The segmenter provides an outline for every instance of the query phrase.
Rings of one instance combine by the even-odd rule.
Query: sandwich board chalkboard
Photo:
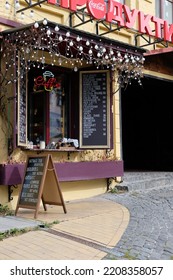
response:
[[[35,213],[34,218],[37,218],[38,213],[40,204],[42,199],[43,206],[45,211],[47,210],[46,204],[53,205],[59,205],[63,207],[64,213],[67,212],[59,184],[58,178],[56,172],[53,161],[51,155],[46,155],[48,156],[42,155],[44,156],[28,156],[25,168],[25,172],[22,185],[16,208],[15,215],[17,215],[18,209],[21,208],[35,209]]]

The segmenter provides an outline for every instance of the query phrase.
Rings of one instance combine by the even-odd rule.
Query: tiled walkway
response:
[[[31,231],[14,237],[10,237],[0,242],[0,259],[3,260],[15,259],[42,260],[48,260],[52,259],[63,260],[99,260],[105,257],[109,249],[113,248],[120,239],[126,228],[129,222],[129,211],[123,206],[114,202],[104,199],[100,196],[92,198],[73,202],[66,204],[67,212],[65,215],[61,206],[49,206],[46,212],[40,207],[37,220],[48,224],[59,220],[58,224],[55,223],[51,228],[45,228],[34,231]],[[17,214],[17,217],[33,220],[34,215],[34,211],[20,208]]]

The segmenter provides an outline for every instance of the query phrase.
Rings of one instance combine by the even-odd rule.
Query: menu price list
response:
[[[20,104],[19,109],[20,107],[19,112],[20,110],[19,116],[20,128],[19,135],[20,141],[21,143],[25,143],[26,141],[26,97],[21,91],[20,98]]]
[[[82,119],[83,123],[82,127],[83,143],[85,145],[107,145],[107,77],[105,72],[99,72],[97,73],[87,73],[83,74],[82,85],[82,93],[83,91],[82,100]]]
[[[39,189],[41,181],[43,174],[44,166],[45,162],[45,158],[40,157],[38,158],[32,157],[34,158],[30,158],[29,157],[24,180],[24,181],[20,198],[20,204],[32,205],[33,206],[37,204],[38,199]]]
[[[19,105],[18,116],[19,121],[18,132],[18,138],[19,136],[18,142],[21,144],[26,144],[27,142],[27,132],[26,134],[27,128],[27,106],[26,89],[26,76],[24,72],[25,71],[21,66],[20,70],[23,76],[23,80],[22,78],[20,81],[19,89],[20,87],[18,101]]]

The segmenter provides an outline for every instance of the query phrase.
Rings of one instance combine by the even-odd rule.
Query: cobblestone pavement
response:
[[[103,197],[117,202],[128,208],[130,212],[130,221],[128,226],[121,239],[117,244],[104,259],[127,259],[150,260],[173,260],[173,186],[171,187],[161,188],[144,191],[133,191],[120,194],[110,193],[106,193]]]

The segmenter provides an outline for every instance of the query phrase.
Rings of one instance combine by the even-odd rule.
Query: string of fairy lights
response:
[[[20,68],[25,69],[26,72],[30,70],[31,66],[43,69],[47,66],[47,60],[52,66],[56,65],[71,68],[72,71],[77,71],[82,67],[89,65],[94,67],[97,69],[109,69],[118,71],[118,83],[122,86],[129,84],[133,78],[141,85],[141,79],[143,76],[144,58],[142,53],[136,52],[121,48],[112,43],[107,44],[103,38],[92,39],[84,35],[79,35],[80,33],[48,21],[46,18],[41,21],[35,22],[27,27],[22,28],[15,31],[5,32],[3,35],[1,51],[5,60],[5,77],[8,71],[11,75],[8,79],[8,83],[17,81],[17,78],[13,72],[9,70],[15,67],[18,69],[17,76],[25,73],[19,69],[18,68],[18,63],[20,60]],[[14,3],[18,4],[18,0]]]

